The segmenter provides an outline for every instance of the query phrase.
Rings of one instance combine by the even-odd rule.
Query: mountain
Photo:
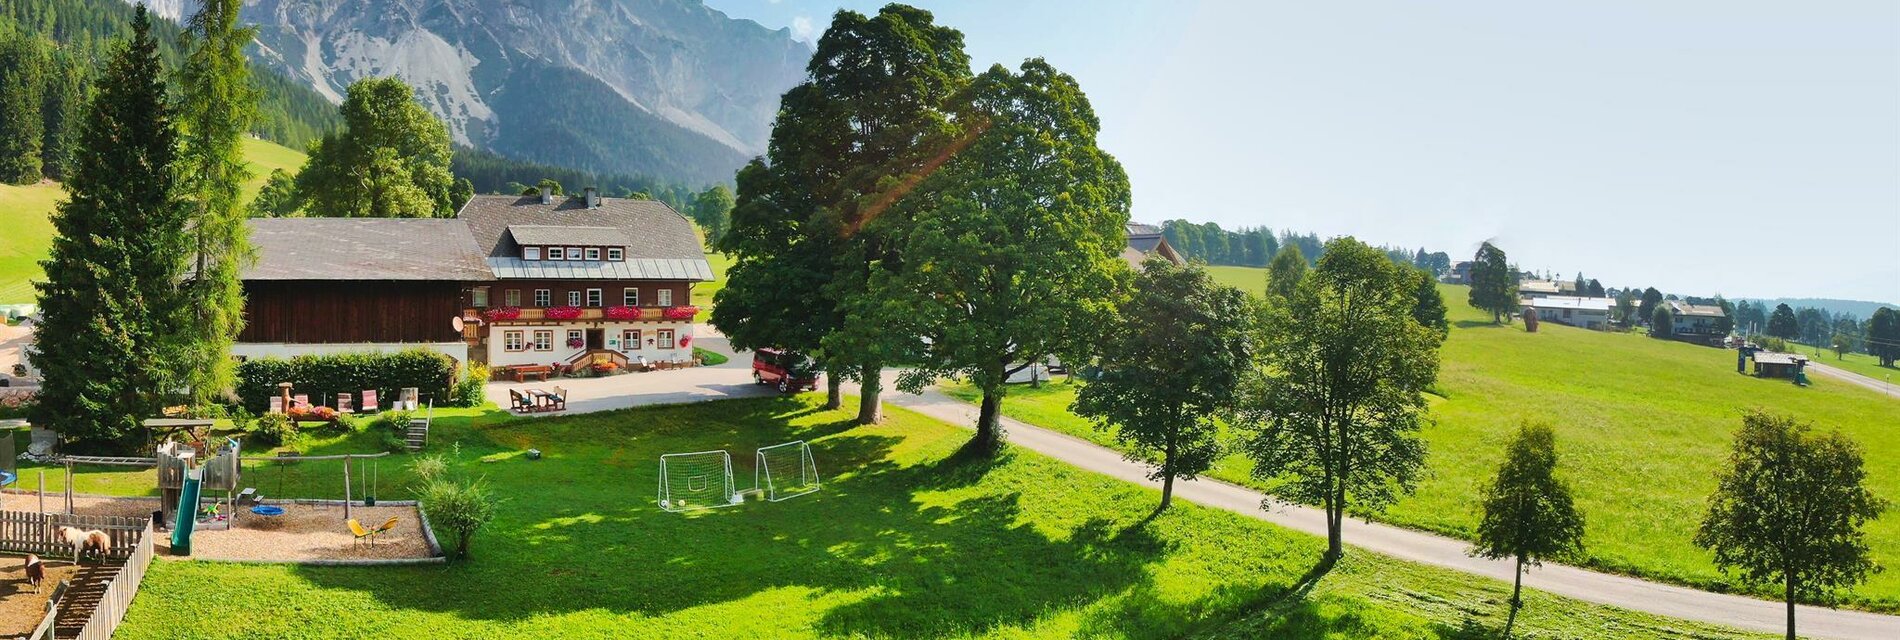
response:
[[[1764,305],[1767,309],[1772,310],[1779,304],[1788,304],[1791,308],[1798,309],[1810,307],[1821,309],[1831,314],[1847,313],[1861,320],[1869,319],[1880,307],[1889,307],[1900,309],[1900,304],[1853,300],[1814,298],[1784,298],[1770,299],[1748,298],[1755,303]]]
[[[734,19],[692,0],[247,0],[241,16],[258,27],[258,46],[252,54],[260,63],[339,102],[350,82],[372,76],[396,75],[418,88],[418,98],[448,123],[456,143],[520,159],[589,171],[647,175],[699,184],[728,180],[747,159],[764,151],[780,94],[801,80],[812,48],[791,38],[789,30],[770,30],[751,21]],[[193,0],[146,0],[162,14],[181,15],[196,9]]]

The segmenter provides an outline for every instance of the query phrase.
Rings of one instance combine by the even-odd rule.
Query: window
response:
[[[586,260],[593,261],[600,260],[600,249],[589,247],[585,251]]]
[[[567,260],[574,261],[582,260],[582,250],[578,247],[567,247]]]
[[[580,330],[567,330],[567,340],[570,345],[579,342],[584,344],[583,337],[583,332]]]
[[[521,291],[518,289],[509,289],[505,291],[505,305],[511,307],[519,307],[521,303]]]
[[[662,288],[657,291],[657,302],[659,306],[666,307],[672,306],[672,290],[669,288]]]
[[[489,287],[475,287],[471,289],[471,302],[472,306],[480,308],[489,306]]]
[[[581,306],[582,298],[581,300],[582,292],[578,290],[571,290],[567,292],[567,306],[572,306],[576,307]]]
[[[639,288],[629,287],[623,289],[623,305],[627,306],[634,307],[639,305]]]
[[[534,333],[534,349],[537,351],[552,351],[552,346],[553,334],[552,330],[536,330]]]
[[[541,247],[535,246],[523,247],[523,259],[528,260],[540,260],[542,252]]]
[[[505,351],[515,352],[524,350],[523,335],[523,331],[505,331],[503,342]]]
[[[545,308],[551,306],[551,289],[536,289],[534,295],[535,306]]]
[[[623,330],[623,340],[622,338],[623,351],[633,351],[641,349],[641,332],[637,330],[628,329],[630,330]]]
[[[609,248],[607,251],[607,259],[611,261],[624,261],[624,256],[623,249],[615,247],[617,248]]]
[[[598,288],[591,288],[586,290],[586,302],[588,307],[598,307],[602,306],[603,300],[603,290]]]
[[[547,260],[564,260],[564,249],[559,247],[551,247],[547,249]]]
[[[659,349],[674,349],[674,330],[668,329],[655,330]]]

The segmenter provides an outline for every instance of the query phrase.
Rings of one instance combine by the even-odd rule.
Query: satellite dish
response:
[[[453,330],[459,333],[464,331],[465,326],[464,319],[459,315],[452,317],[451,324]]]

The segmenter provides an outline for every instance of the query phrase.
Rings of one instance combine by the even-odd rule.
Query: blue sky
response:
[[[969,1],[917,3],[966,35],[967,48],[978,68],[1041,56],[1078,78],[1104,122],[1100,143],[1126,166],[1133,182],[1136,221],[1174,218],[1315,232],[1469,255],[1482,240],[1494,239],[1521,267],[1597,278],[1611,286],[1648,286],[1691,295],[1829,297],[1900,302],[1900,2],[1163,2]],[[804,0],[707,0],[714,8],[813,40],[839,6],[871,13],[883,3]]]

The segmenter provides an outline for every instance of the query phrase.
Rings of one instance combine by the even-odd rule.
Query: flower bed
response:
[[[544,314],[545,318],[551,320],[569,320],[579,318],[582,312],[581,307],[571,306],[558,306],[545,309]]]
[[[677,306],[665,308],[662,315],[666,320],[690,320],[699,312],[696,306],[686,305],[688,306]]]

